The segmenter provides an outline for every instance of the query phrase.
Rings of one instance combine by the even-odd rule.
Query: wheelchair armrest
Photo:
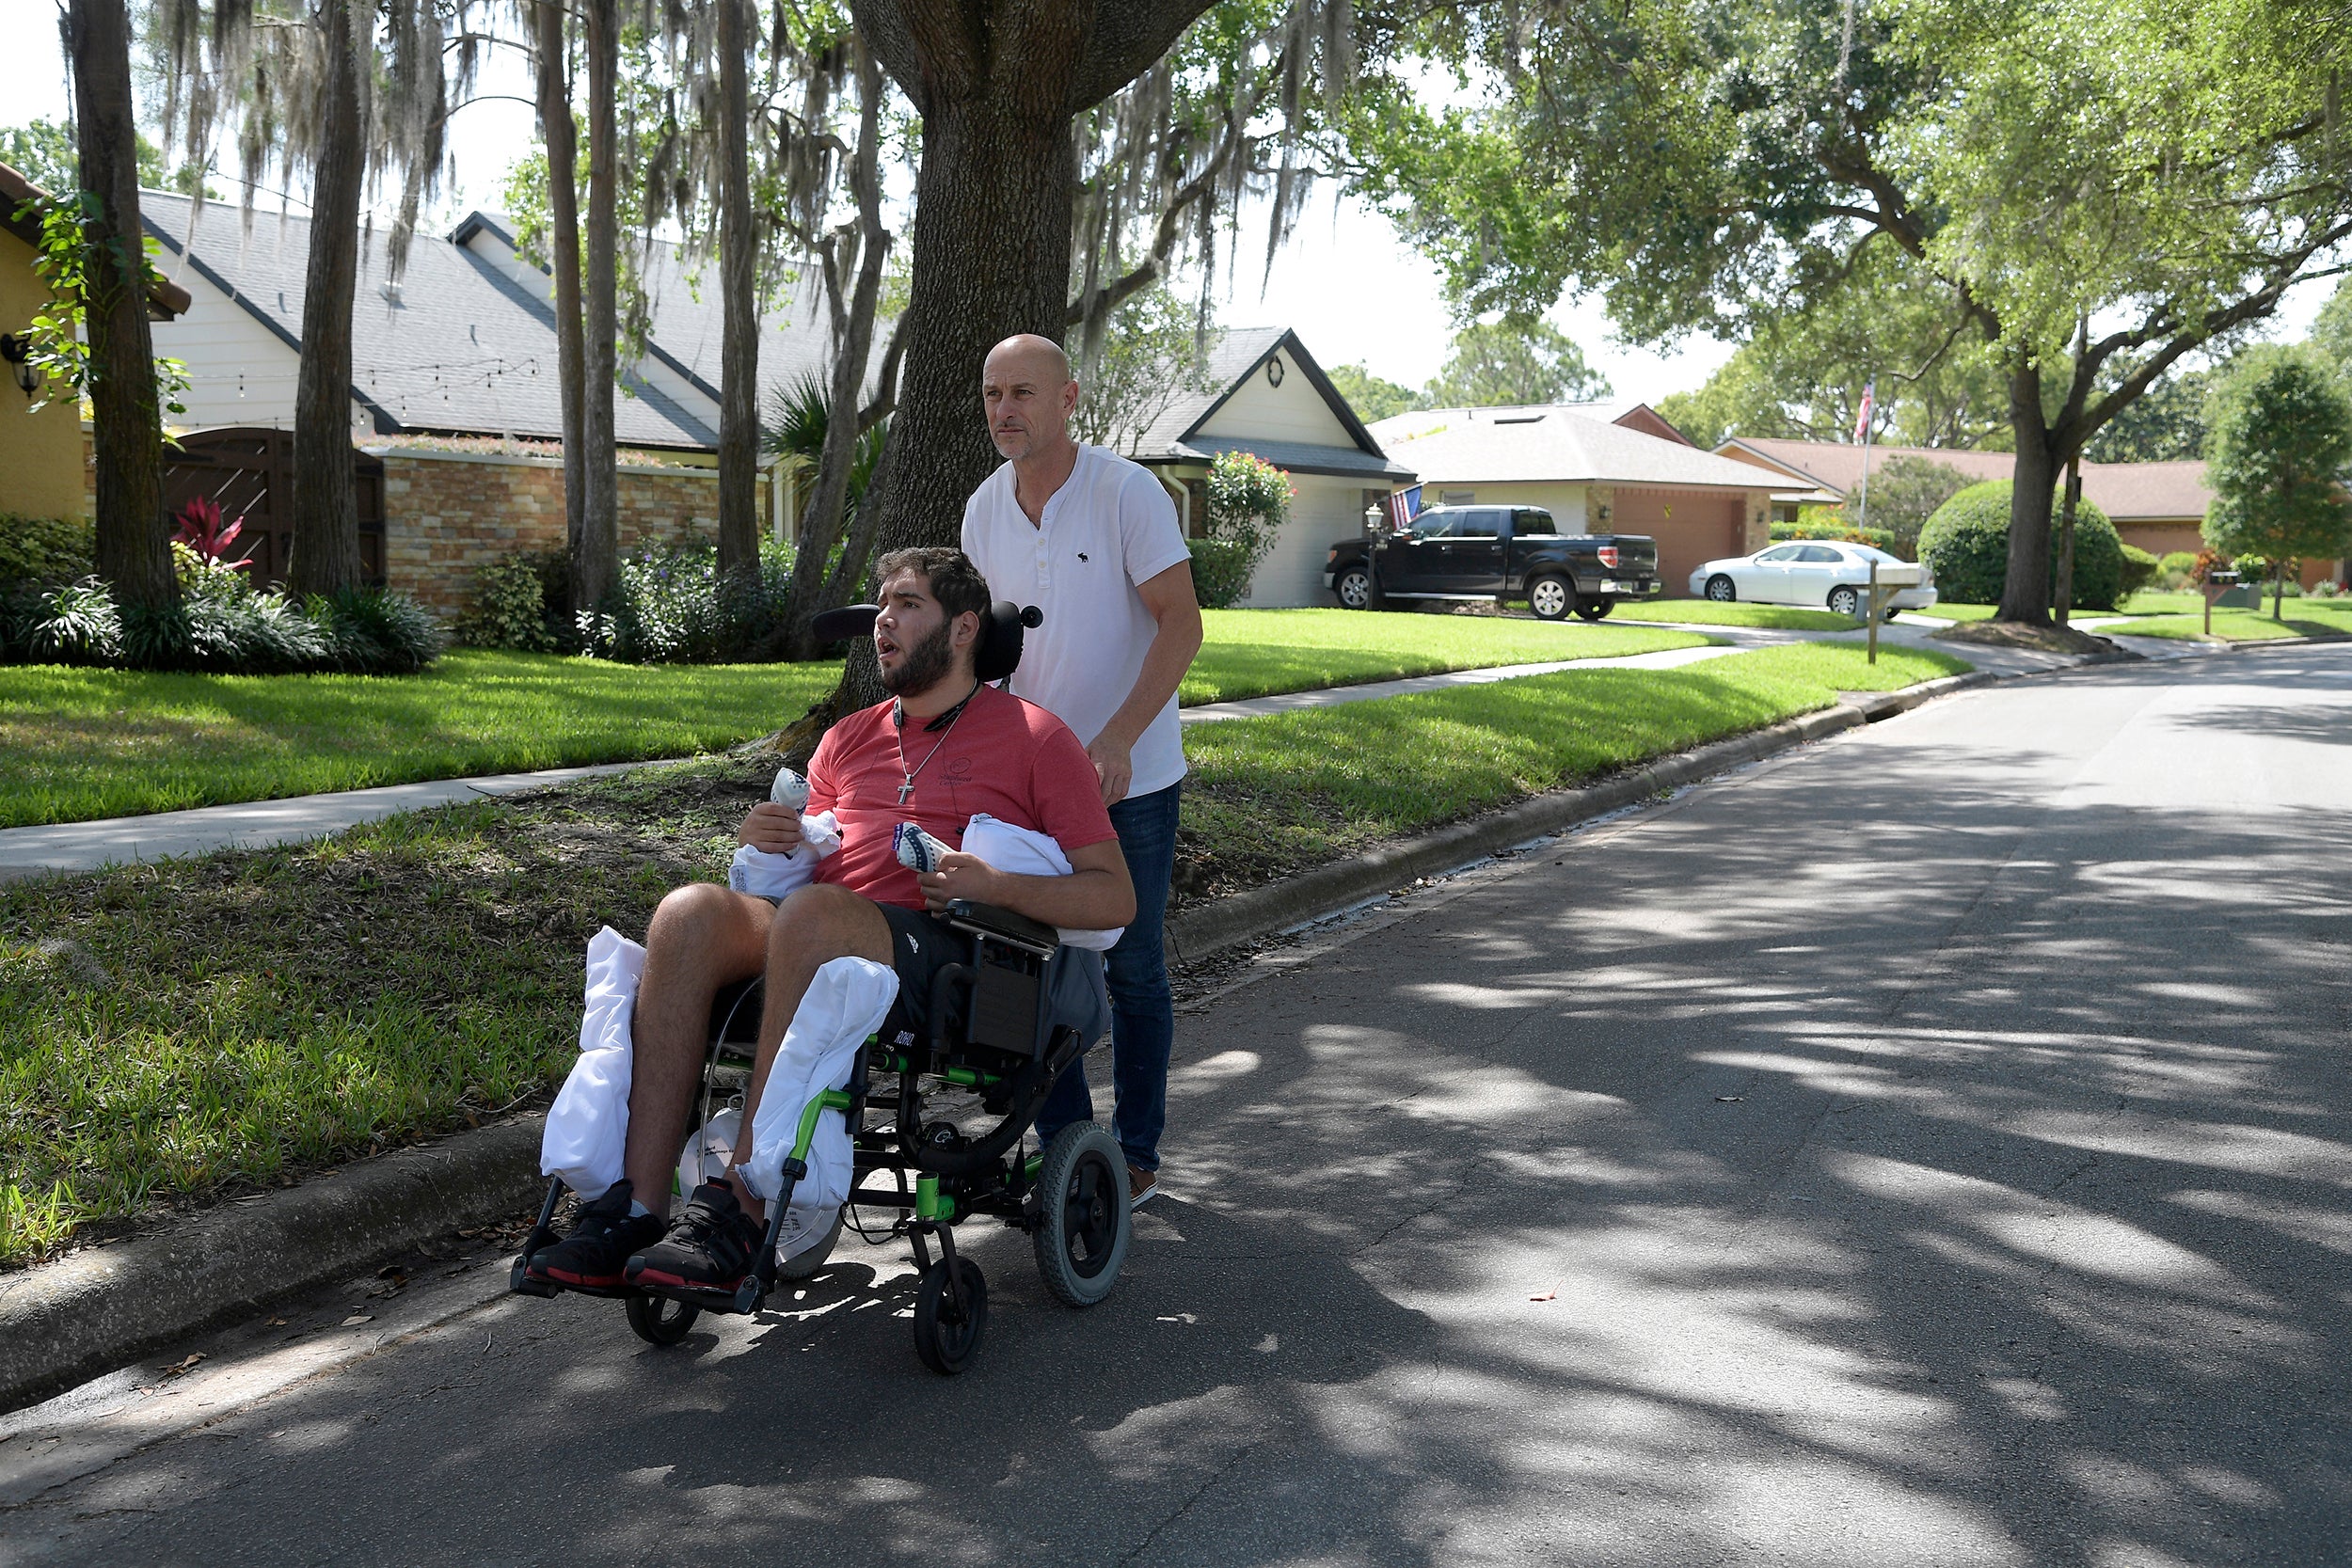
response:
[[[947,919],[952,927],[994,938],[1046,958],[1060,945],[1057,929],[1006,909],[968,900],[952,900],[946,907]]]

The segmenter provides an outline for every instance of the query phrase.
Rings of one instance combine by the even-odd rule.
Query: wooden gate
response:
[[[250,560],[249,578],[257,587],[283,584],[289,571],[293,547],[293,434],[287,431],[254,426],[199,431],[181,437],[179,452],[167,454],[164,479],[165,508],[174,518],[191,500],[203,496],[218,505],[224,523],[242,520],[245,528],[228,553]],[[360,550],[365,579],[372,587],[384,585],[384,475],[382,460],[353,449]]]

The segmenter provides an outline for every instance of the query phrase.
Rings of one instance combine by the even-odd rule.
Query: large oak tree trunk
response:
[[[756,244],[754,235],[749,184],[747,55],[751,47],[746,11],[750,0],[719,0],[717,44],[720,71],[720,157],[721,259],[723,330],[718,467],[718,567],[722,576],[756,569],[759,540],[756,509],[758,418],[757,411],[758,324],[755,295]]]
[[[616,105],[620,20],[618,0],[584,0],[589,76],[589,210],[587,214],[582,385],[582,500],[580,535],[571,564],[575,607],[592,610],[603,600],[615,579],[618,557],[615,433],[617,187],[618,168]]]
[[[352,439],[352,321],[358,264],[359,210],[365,166],[363,97],[369,86],[360,56],[372,40],[354,27],[373,28],[373,10],[354,16],[356,0],[326,0],[325,12],[326,115],[314,169],[294,437],[294,537],[288,585],[296,593],[332,593],[360,584],[364,571],[359,544]]]
[[[567,559],[577,560],[580,546],[584,485],[583,373],[584,356],[577,177],[577,139],[569,90],[566,11],[559,0],[537,0],[534,19],[536,29],[536,106],[548,164],[549,251],[558,349]]]
[[[161,423],[153,371],[135,158],[136,135],[129,57],[129,29],[123,0],[73,0],[64,23],[76,98],[80,183],[100,199],[96,219],[84,236],[92,247],[85,321],[93,376],[88,389],[95,415],[96,566],[121,604],[151,607],[175,603],[178,597],[161,500]]]
[[[2040,369],[2028,359],[2010,371],[2010,396],[2015,455],[2007,570],[1996,619],[2042,627],[2050,625],[2051,581],[2050,532],[2056,480],[2062,459],[2054,449],[2053,434],[2045,423]]]

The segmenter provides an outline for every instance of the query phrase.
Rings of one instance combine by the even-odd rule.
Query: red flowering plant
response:
[[[219,506],[207,497],[197,497],[175,518],[179,526],[173,539],[174,546],[183,548],[195,558],[194,564],[204,570],[243,570],[250,565],[249,553],[230,561],[226,552],[242,532],[243,517],[224,525]]]

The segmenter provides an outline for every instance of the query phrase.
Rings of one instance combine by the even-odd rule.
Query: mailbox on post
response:
[[[1918,587],[1923,579],[1922,568],[1915,563],[1883,562],[1872,559],[1868,587],[1868,607],[1867,662],[1875,664],[1878,646],[1879,628],[1894,597],[1904,590]]]
[[[2210,571],[2201,586],[2201,594],[2204,602],[2203,614],[2203,635],[2209,638],[2212,634],[2211,618],[2216,602],[2242,581],[2242,575],[2234,570]]]

